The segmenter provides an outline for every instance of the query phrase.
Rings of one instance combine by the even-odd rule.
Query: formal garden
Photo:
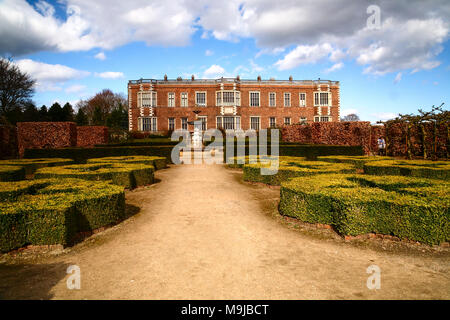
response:
[[[400,160],[388,157],[368,156],[319,156],[315,162],[301,157],[293,157],[279,156],[279,168],[273,170],[273,174],[263,174],[262,167],[270,171],[272,159],[265,157],[258,158],[251,163],[250,157],[235,157],[228,167],[242,169],[244,181],[280,186],[280,198],[279,211],[281,215],[295,218],[308,223],[329,225],[338,233],[342,235],[355,236],[369,233],[394,236],[400,239],[417,241],[431,245],[439,244],[450,240],[450,185],[449,181],[450,165],[447,161],[413,160]]]
[[[91,232],[96,229],[118,223],[125,218],[125,191],[138,187],[152,184],[154,180],[154,171],[165,168],[167,161],[165,157],[155,156],[119,156],[117,157],[93,158],[81,164],[76,164],[73,159],[55,158],[22,159],[0,160],[0,252],[6,252],[29,244],[38,245],[51,245],[55,244],[68,245],[72,244],[78,233]]]

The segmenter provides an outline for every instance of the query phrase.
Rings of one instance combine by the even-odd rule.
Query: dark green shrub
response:
[[[39,159],[18,159],[4,160],[0,160],[0,166],[5,165],[19,166],[24,167],[27,175],[32,174],[38,169],[44,167],[50,167],[62,165],[66,165],[74,163],[73,159],[51,158],[43,158]]]
[[[356,168],[361,169],[362,169],[364,164],[370,162],[384,160],[391,160],[395,159],[391,157],[377,156],[318,156],[316,160],[321,161],[336,163],[349,163],[353,164]]]
[[[363,167],[364,173],[374,175],[396,175],[429,178],[442,179],[446,180],[450,179],[450,165],[448,161],[413,160],[387,160],[385,161],[379,161],[371,163],[366,163]]]
[[[88,164],[95,163],[124,163],[145,164],[152,165],[157,170],[165,168],[167,160],[165,157],[151,156],[124,156],[120,157],[109,157],[89,159],[87,161]]]
[[[0,165],[0,181],[15,181],[24,180],[25,178],[25,170],[23,167],[17,166],[4,165]]]
[[[129,163],[103,163],[98,163],[78,165],[71,165],[48,168],[42,168],[37,170],[34,177],[38,179],[49,178],[77,178],[87,180],[99,180],[112,181],[112,183],[123,186],[127,188],[132,189],[138,186],[150,184],[154,183],[154,169],[153,165]]]
[[[287,161],[280,161],[278,171],[273,174],[263,175],[261,171],[262,166],[263,167],[268,165],[264,163],[256,164],[248,164],[243,166],[243,181],[260,182],[272,185],[280,185],[281,182],[296,177],[308,176],[318,174],[343,173],[355,173],[355,168],[352,164],[338,163],[331,163],[316,161],[304,161],[300,158],[289,157]]]
[[[450,240],[449,208],[450,204],[449,192],[450,188],[450,183],[435,180],[392,176],[388,177],[381,177],[361,175],[318,175],[292,179],[281,184],[281,196],[279,208],[281,214],[312,223],[330,224],[341,234],[354,236],[369,233],[376,233],[396,236],[402,239],[408,239],[430,244],[436,244]]]
[[[76,179],[49,179],[45,180],[34,180],[6,183],[0,183],[0,248],[1,253],[29,244],[61,244],[66,245],[71,243],[77,232],[93,230],[122,220],[125,216],[125,199],[123,187],[117,186],[101,181],[88,181]]]

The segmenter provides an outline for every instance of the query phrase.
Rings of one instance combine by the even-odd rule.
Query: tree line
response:
[[[53,103],[49,108],[45,104],[39,108],[33,103],[32,98],[36,81],[30,77],[27,73],[22,72],[13,62],[11,58],[8,59],[0,57],[0,124],[14,125],[18,122],[71,121],[75,122],[79,125],[100,125],[120,129],[127,129],[128,124],[127,101],[125,97],[121,94],[113,93],[110,89],[105,89],[88,99],[79,101],[75,106],[76,112],[74,111],[74,107],[68,102],[62,106],[57,102]]]

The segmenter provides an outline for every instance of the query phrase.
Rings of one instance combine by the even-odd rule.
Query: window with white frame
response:
[[[201,106],[206,106],[206,92],[196,92],[196,105]]]
[[[286,125],[290,125],[291,123],[291,118],[289,117],[285,117],[284,120],[284,124]]]
[[[331,122],[332,120],[333,119],[329,116],[315,116],[314,121],[317,122]]]
[[[306,124],[307,122],[307,118],[305,117],[300,117],[300,122],[299,120],[300,124]]]
[[[220,106],[222,103],[222,96],[220,91],[219,91],[217,92],[216,93],[216,106]]]
[[[269,127],[271,128],[275,128],[276,126],[276,118],[274,117],[270,117],[269,120]]]
[[[186,117],[182,117],[181,120],[181,128],[184,130],[188,130],[188,118]]]
[[[223,126],[222,117],[216,117],[216,128],[218,129],[223,128]]]
[[[169,92],[168,95],[168,107],[174,107],[175,105],[175,93],[173,92]]]
[[[138,126],[141,132],[142,131],[157,131],[157,118],[155,117],[140,117],[142,118],[138,118]]]
[[[269,106],[271,107],[275,107],[276,105],[276,93],[274,92],[270,92],[269,95]]]
[[[138,94],[138,107],[149,107],[156,106],[156,92],[148,91],[139,91]],[[154,102],[153,100],[154,98]]]
[[[289,93],[284,93],[284,106],[286,107],[290,107],[291,105],[291,94]]]
[[[331,93],[327,92],[315,92],[314,95],[314,105],[317,106],[329,106],[331,101]]]
[[[188,107],[188,93],[186,92],[182,92],[181,95],[181,107]]]
[[[256,116],[254,117],[250,117],[250,129],[255,130],[260,130],[260,117],[256,117]]]
[[[216,128],[229,129],[236,129],[236,130],[240,129],[240,118],[239,116],[233,117],[234,116],[224,117],[219,116],[217,117],[216,118]]]
[[[250,106],[253,107],[259,107],[260,105],[260,92],[250,92],[249,94],[250,102]]]
[[[196,121],[201,121],[201,129],[202,131],[206,131],[207,129],[207,116],[198,116],[198,120]]]
[[[306,93],[299,93],[299,105],[302,106],[306,106]]]
[[[168,118],[168,130],[175,130],[175,118]]]

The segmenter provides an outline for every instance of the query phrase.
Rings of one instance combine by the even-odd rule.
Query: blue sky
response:
[[[375,121],[392,117],[396,114],[416,112],[418,108],[429,109],[433,104],[450,103],[450,26],[450,4],[446,1],[330,1],[324,0],[308,1],[244,1],[212,2],[201,0],[146,1],[142,0],[118,1],[103,1],[71,0],[49,1],[0,0],[0,55],[12,55],[18,65],[38,80],[34,101],[39,105],[51,105],[54,101],[75,103],[81,99],[86,99],[105,88],[125,94],[128,80],[143,78],[183,77],[212,78],[227,76],[255,79],[259,74],[264,78],[286,79],[291,75],[296,79],[328,79],[341,81],[341,113],[356,112],[362,120]],[[367,19],[373,15],[366,10],[373,3],[380,9],[380,24],[370,30]]]

